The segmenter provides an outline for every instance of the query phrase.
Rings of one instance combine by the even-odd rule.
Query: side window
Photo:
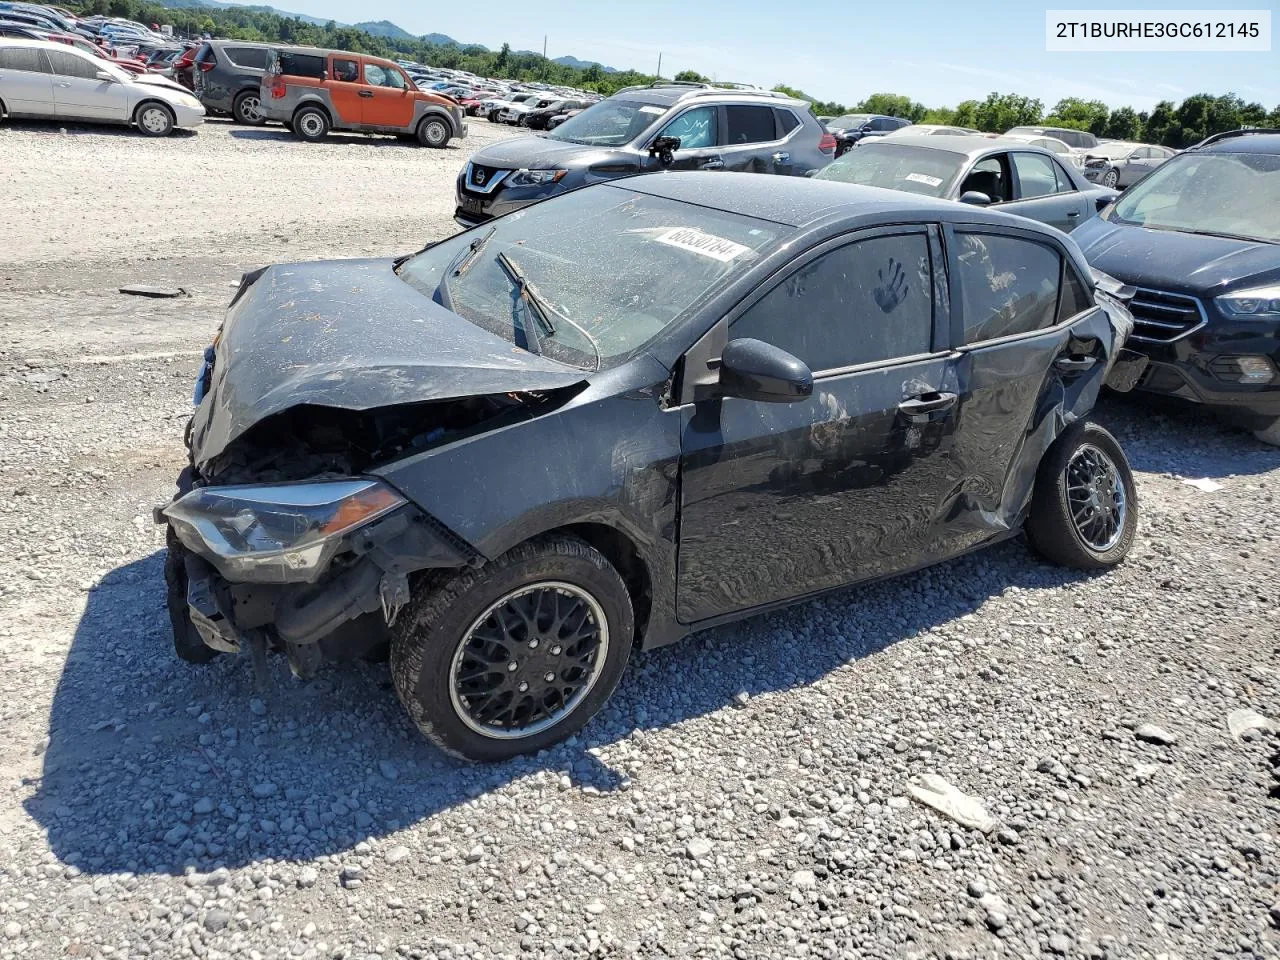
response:
[[[1055,172],[1057,184],[1057,192],[1072,192],[1077,189],[1070,176],[1062,165],[1055,161],[1053,164]]]
[[[40,52],[37,48],[10,47],[8,48],[0,48],[0,69],[5,69],[28,72],[47,72],[39,56]]]
[[[932,278],[926,233],[913,233],[859,240],[820,256],[786,278],[731,325],[730,338],[749,337],[766,341],[792,353],[818,371],[927,353],[931,350],[932,314]]]
[[[359,75],[359,65],[357,61],[349,59],[335,57],[332,61],[332,70],[331,75],[333,80],[341,82],[353,83],[358,81]]]
[[[984,158],[975,164],[961,185],[960,194],[970,191],[974,191],[986,194],[992,201],[998,203],[1012,199],[1010,177],[1005,156],[1001,154]]]
[[[327,65],[325,57],[287,52],[279,55],[279,70],[282,75],[324,79],[327,72]]]
[[[1061,257],[1055,250],[1036,242],[1008,236],[967,232],[957,232],[958,245],[957,259],[964,327],[964,341],[966,345],[1046,328],[1056,323]]]
[[[753,143],[768,142],[778,140],[772,108],[761,106],[731,105],[726,108],[728,132],[726,144],[731,146]]]
[[[238,47],[234,48],[226,48],[225,52],[233,63],[239,66],[254,69],[265,69],[267,58],[267,50],[262,48]]]
[[[86,60],[73,54],[47,49],[46,53],[51,64],[53,74],[59,76],[92,80],[96,80],[97,68]]]
[[[366,62],[365,67],[365,82],[370,85],[395,89],[405,89],[405,82],[403,76],[393,68]]]
[[[1063,270],[1062,295],[1056,321],[1060,323],[1095,305],[1091,292],[1081,280],[1070,263],[1063,259]]]
[[[687,110],[668,124],[662,131],[660,136],[679,138],[682,150],[712,147],[718,144],[718,107],[704,106]]]
[[[1017,172],[1020,188],[1020,199],[1029,199],[1053,194],[1057,192],[1057,177],[1052,160],[1045,156],[1037,154],[1014,152],[1012,156],[1014,166]]]
[[[787,136],[802,123],[790,110],[782,109],[777,109],[775,112],[778,124],[778,128],[782,136]]]

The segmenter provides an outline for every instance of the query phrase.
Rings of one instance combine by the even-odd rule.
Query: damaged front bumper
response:
[[[169,547],[181,560],[166,567],[173,622],[189,622],[206,646],[219,652],[276,649],[286,653],[295,675],[310,676],[323,659],[345,660],[364,655],[387,639],[386,629],[410,598],[409,576],[434,568],[459,568],[480,562],[476,553],[413,505],[406,503],[342,535],[331,544],[330,559],[312,576],[292,582],[276,582],[227,574],[225,561],[173,519],[173,508],[187,497],[184,492],[171,504],[156,511],[157,519],[170,524]]]

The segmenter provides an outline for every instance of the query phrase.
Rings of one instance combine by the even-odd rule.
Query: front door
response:
[[[674,160],[668,169],[687,170],[719,170],[724,168],[724,162],[721,154],[719,132],[720,110],[714,106],[698,106],[686,110],[674,118],[654,138],[674,137],[680,140],[680,148],[673,154]],[[660,169],[658,161],[651,158],[648,164],[648,169]]]
[[[937,558],[946,538],[940,508],[956,481],[951,449],[956,407],[951,354],[937,346],[949,338],[948,302],[934,287],[942,282],[941,247],[927,227],[878,230],[829,244],[711,336],[752,338],[772,343],[805,361],[815,373],[812,397],[792,404],[768,403],[731,398],[699,400],[684,406],[677,603],[679,620],[690,623],[917,566]]]
[[[363,122],[365,126],[387,128],[411,132],[415,106],[415,100],[406,76],[395,67],[365,61],[364,68],[365,88],[360,92],[363,99]]]
[[[51,66],[55,110],[58,117],[128,122],[129,100],[127,88],[123,82],[98,79],[99,67],[84,56],[65,51],[45,50]]]
[[[54,116],[55,112],[51,78],[41,50],[33,47],[2,47],[0,51],[0,97],[4,102],[8,112],[13,115]]]

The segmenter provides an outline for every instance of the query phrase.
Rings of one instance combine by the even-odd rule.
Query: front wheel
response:
[[[443,120],[437,117],[427,117],[420,124],[417,131],[418,141],[424,146],[435,148],[443,148],[449,141],[451,134],[451,129]]]
[[[1106,569],[1122,562],[1133,544],[1137,523],[1136,489],[1130,467],[1121,446],[1109,432],[1097,424],[1080,421],[1067,428],[1051,447],[1040,464],[1026,527],[1031,546],[1047,559],[1064,566],[1082,569]]]
[[[472,761],[498,761],[548,748],[582,728],[613,693],[629,658],[634,632],[632,601],[618,572],[601,553],[573,536],[553,536],[519,545],[495,561],[417,590],[392,630],[391,669],[398,696],[422,733],[444,751]]]
[[[1119,178],[1119,172],[1114,169],[1110,169],[1104,174],[1102,182],[1105,187],[1115,189],[1117,186]]]
[[[1262,442],[1274,446],[1280,447],[1280,418],[1277,418],[1267,427],[1254,432],[1255,437]]]
[[[161,137],[168,136],[172,131],[175,125],[175,119],[173,113],[160,103],[145,103],[139,107],[135,116],[135,122],[138,129],[143,133],[150,136]]]

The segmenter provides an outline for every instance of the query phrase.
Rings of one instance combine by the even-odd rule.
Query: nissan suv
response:
[[[668,81],[626,88],[569,119],[544,136],[530,136],[498,142],[476,153],[458,176],[456,221],[468,227],[590,183],[665,169],[715,171],[720,170],[803,176],[828,164],[835,153],[835,138],[818,123],[807,103],[777,92],[695,83]]]
[[[1150,362],[1137,389],[1197,403],[1252,431],[1263,441],[1280,447],[1280,130],[1238,130],[1217,134],[1171,158],[1130,188],[1099,216],[1085,222],[1072,234],[1093,266],[1138,289],[1129,306],[1136,322],[1128,346],[1146,354]]]

